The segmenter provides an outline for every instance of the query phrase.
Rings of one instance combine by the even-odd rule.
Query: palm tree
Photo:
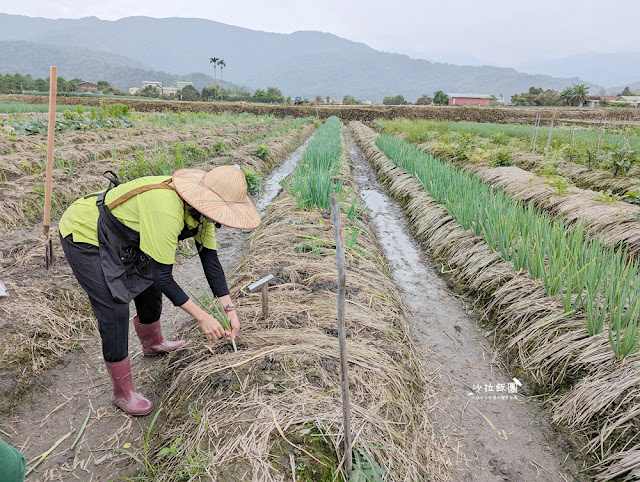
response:
[[[217,84],[217,68],[218,62],[222,59],[220,59],[216,57],[212,57],[211,59],[210,57],[210,63],[212,63],[214,67],[214,82],[216,86]]]
[[[583,84],[579,85],[575,84],[573,86],[565,88],[560,94],[560,99],[563,104],[573,106],[579,107],[583,105],[590,99],[588,94],[589,88]]]
[[[222,72],[224,67],[226,67],[226,63],[225,63],[224,59],[220,59],[218,62],[219,67],[220,65],[221,73],[221,85],[222,83]],[[221,101],[222,99],[222,93],[221,95]]]
[[[574,85],[573,90],[573,99],[574,105],[580,107],[589,101],[589,88],[582,84],[580,85]]]

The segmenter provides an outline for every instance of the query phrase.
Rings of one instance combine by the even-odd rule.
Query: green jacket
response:
[[[21,452],[6,443],[0,438],[0,481],[5,482],[23,482],[26,468],[26,462],[25,458]]]

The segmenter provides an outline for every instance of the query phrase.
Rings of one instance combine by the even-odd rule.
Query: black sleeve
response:
[[[223,269],[218,257],[216,250],[209,249],[198,244],[199,256],[209,285],[214,295],[218,297],[224,296],[229,294],[229,291]]]
[[[151,259],[153,280],[156,287],[165,295],[166,295],[175,306],[181,306],[189,300],[189,298],[175,281],[172,275],[172,264],[163,264]]]

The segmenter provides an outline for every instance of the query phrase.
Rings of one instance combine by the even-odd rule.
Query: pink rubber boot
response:
[[[141,342],[144,356],[151,356],[176,350],[186,343],[184,340],[170,341],[166,341],[162,334],[160,321],[149,324],[144,324],[140,323],[137,315],[134,319],[134,325],[137,335]]]
[[[123,360],[119,362],[105,362],[106,366],[113,383],[113,403],[130,415],[137,416],[141,416],[149,414],[153,410],[154,406],[152,402],[133,389],[130,362],[129,356]]]

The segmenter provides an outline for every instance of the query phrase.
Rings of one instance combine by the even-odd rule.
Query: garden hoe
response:
[[[51,65],[50,70],[49,108],[48,138],[47,143],[46,175],[45,190],[43,229],[45,238],[45,265],[48,270],[53,262],[53,245],[50,230],[50,217],[52,194],[53,151],[54,147],[55,124],[56,106],[57,80],[57,67]]]

